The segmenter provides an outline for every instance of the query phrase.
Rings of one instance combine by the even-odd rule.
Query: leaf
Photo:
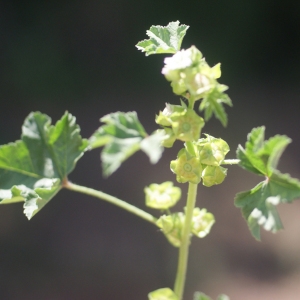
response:
[[[264,135],[265,127],[261,126],[263,127],[254,128],[248,135],[248,142],[247,140],[245,149],[240,145],[238,146],[237,153],[237,157],[240,161],[239,165],[243,168],[258,175],[264,175],[266,172],[265,167],[265,163],[260,159],[262,158],[257,157],[256,152],[262,147],[264,140]]]
[[[168,137],[161,131],[155,131],[153,134],[147,137],[142,140],[140,146],[142,151],[147,154],[150,159],[150,162],[153,164],[157,163],[161,157],[164,149],[162,146],[162,141],[166,139]]]
[[[242,208],[242,213],[246,220],[249,228],[253,236],[260,241],[260,226],[262,226],[265,230],[275,232],[283,228],[276,206],[281,203],[291,202],[300,197],[300,181],[291,177],[287,174],[280,173],[276,168],[283,151],[291,141],[288,137],[277,135],[264,142],[264,127],[259,127],[252,130],[248,137],[245,148],[239,145],[237,152],[237,156],[240,160],[239,165],[243,168],[258,175],[267,177],[266,179],[258,184],[253,189],[243,192],[237,194],[235,198],[235,206]]]
[[[110,142],[115,138],[121,139],[134,138],[138,138],[142,139],[147,136],[147,134],[141,123],[139,121],[136,112],[126,112],[128,113],[120,112],[117,112],[106,115],[100,119],[100,121],[107,124],[101,126],[91,137],[89,140],[90,145],[92,149],[102,146]]]
[[[146,56],[153,54],[158,54],[175,53],[180,50],[181,44],[184,37],[189,26],[185,25],[179,25],[179,21],[174,22],[170,22],[167,26],[151,26],[150,30],[145,31],[149,38],[150,39],[141,41],[136,45],[137,49],[145,52]]]
[[[138,137],[136,138],[130,138],[122,139],[116,138],[111,141],[113,142],[108,143],[104,148],[101,154],[102,165],[103,171],[103,175],[107,177],[117,170],[121,164],[123,162],[131,156],[140,149],[140,143],[142,139]]]
[[[82,156],[88,145],[88,141],[81,138],[79,126],[75,122],[75,117],[66,112],[64,116],[54,126],[50,124],[52,120],[46,115],[37,112],[31,114],[26,118],[22,127],[22,140],[17,141],[6,145],[0,146],[0,203],[3,204],[25,201],[24,208],[24,212],[29,219],[39,211],[61,188],[61,183],[74,168],[78,159]]]
[[[237,158],[240,159],[240,166],[245,169],[258,175],[271,176],[273,170],[276,169],[279,160],[282,154],[286,147],[292,140],[286,136],[277,135],[271,138],[267,141],[264,141],[264,137],[265,127],[254,128],[248,136],[248,141],[246,142],[245,149],[240,145],[237,150]]]
[[[283,228],[280,218],[276,209],[276,206],[281,203],[290,203],[295,199],[300,198],[300,182],[297,180],[292,178],[287,174],[282,174],[278,171],[274,171],[270,178],[260,183],[251,190],[239,193],[235,196],[235,206],[242,208],[242,212],[245,219],[247,220],[249,228],[253,236],[258,240],[260,240],[260,225],[266,230],[274,233]]]
[[[223,106],[223,103],[232,106],[232,104],[231,100],[228,95],[222,92],[228,88],[223,85],[219,85],[204,97],[201,102],[199,108],[200,111],[204,111],[204,117],[207,122],[211,117],[213,113],[217,119],[219,119],[223,126],[226,127],[227,125],[228,120],[227,115]]]
[[[108,176],[118,169],[122,162],[123,162],[139,150],[144,151],[149,156],[151,163],[156,163],[160,158],[163,151],[161,144],[162,141],[166,136],[159,132],[155,132],[151,135],[149,137],[138,119],[136,112],[116,112],[105,116],[100,120],[106,124],[101,126],[92,136],[89,140],[90,146],[93,149],[104,145],[101,156],[103,171],[104,176]]]
[[[88,145],[87,140],[83,140],[80,135],[80,129],[76,122],[76,118],[67,112],[64,115],[54,126],[50,125],[51,119],[46,115],[39,113],[31,113],[25,121],[22,127],[22,139],[29,150],[32,163],[37,173],[42,176],[50,178],[57,177],[62,180],[70,173],[72,172],[78,159],[82,156]]]

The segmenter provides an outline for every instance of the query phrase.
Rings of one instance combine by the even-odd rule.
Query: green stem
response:
[[[194,108],[194,104],[195,102],[194,97],[190,96],[188,99],[189,103],[188,108],[193,109]]]
[[[186,209],[185,214],[185,222],[183,228],[181,243],[179,251],[179,255],[177,271],[174,289],[174,291],[178,298],[178,300],[182,300],[185,283],[186,277],[189,249],[191,233],[191,229],[193,213],[196,201],[197,191],[198,184],[189,183],[189,184]]]
[[[78,185],[65,180],[63,187],[64,187],[70,190],[88,195],[101,199],[117,206],[129,212],[134,214],[147,221],[156,225],[156,223],[157,219],[155,217],[148,213],[122,200],[110,195],[100,191],[94,190],[94,189]]]

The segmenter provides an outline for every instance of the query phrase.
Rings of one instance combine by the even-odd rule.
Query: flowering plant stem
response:
[[[97,190],[83,186],[78,185],[70,182],[71,181],[65,180],[62,186],[72,191],[77,192],[95,197],[101,199],[119,207],[129,212],[134,214],[147,221],[154,224],[155,226],[157,220],[155,217],[148,213],[118,198]]]
[[[284,228],[275,206],[281,203],[289,203],[300,198],[300,181],[277,170],[279,159],[291,139],[283,135],[277,135],[265,141],[265,126],[255,128],[249,133],[245,147],[238,145],[237,159],[224,159],[230,148],[226,141],[204,133],[205,137],[200,134],[205,124],[213,115],[226,127],[228,120],[224,105],[232,106],[231,100],[225,92],[229,87],[218,82],[221,75],[220,63],[210,67],[200,51],[194,45],[187,49],[181,49],[182,40],[189,26],[176,21],[164,26],[151,26],[147,33],[150,39],[141,41],[135,46],[147,55],[154,54],[174,54],[165,58],[162,73],[170,83],[174,93],[180,97],[180,105],[166,103],[165,108],[156,115],[155,122],[161,127],[149,135],[140,122],[135,111],[109,113],[100,119],[102,124],[89,139],[84,139],[74,116],[67,112],[52,126],[50,117],[39,112],[31,112],[23,123],[21,140],[0,146],[0,204],[23,202],[24,213],[29,220],[37,213],[63,188],[98,198],[121,208],[157,226],[174,247],[179,247],[177,272],[173,291],[170,287],[158,288],[148,294],[148,300],[182,300],[183,296],[187,272],[189,249],[192,234],[202,239],[209,233],[215,221],[214,215],[203,208],[195,207],[198,186],[200,182],[207,187],[221,184],[227,176],[227,169],[221,165],[238,165],[244,169],[259,176],[263,176],[264,180],[251,189],[237,194],[235,198],[235,205],[240,208],[253,236],[259,241],[261,228],[274,233]],[[116,197],[97,190],[69,182],[68,177],[75,167],[78,160],[86,151],[102,147],[101,158],[103,173],[106,177],[115,172],[123,162],[139,150],[148,155],[151,163],[157,163],[162,155],[164,148],[171,148],[176,141],[185,143],[176,156],[170,163],[170,168],[179,183],[189,183],[186,205],[184,211],[170,212],[181,197],[181,188],[173,186],[173,182],[153,183],[144,188],[146,204],[149,208],[160,210],[162,215],[157,219],[147,212]],[[211,300],[211,298],[200,292],[196,292],[193,300]],[[224,295],[219,295],[218,300],[230,298]],[[204,114],[203,118],[198,114],[198,110]]]
[[[179,250],[179,254],[177,270],[174,291],[178,298],[178,300],[182,300],[183,295],[187,269],[189,249],[191,234],[191,229],[193,213],[195,206],[196,201],[197,191],[198,184],[190,183],[189,184],[187,200],[185,215],[185,222],[184,222],[182,238],[181,243]]]
[[[187,269],[189,249],[191,233],[191,228],[193,213],[195,206],[196,201],[197,191],[198,184],[189,183],[188,194],[187,199],[185,220],[183,228],[182,239],[181,245],[179,249],[179,254],[177,270],[176,278],[175,282],[174,291],[178,298],[178,300],[182,300],[184,289]],[[155,225],[157,220],[154,216],[118,198],[97,190],[83,186],[72,183],[66,179],[63,184],[63,187],[75,192],[77,192],[95,197],[108,202],[130,212]]]

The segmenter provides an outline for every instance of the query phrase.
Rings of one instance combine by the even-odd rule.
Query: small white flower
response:
[[[192,54],[190,49],[186,49],[188,50],[183,50],[179,51],[172,56],[173,57],[168,57],[164,59],[165,66],[164,67],[162,70],[162,74],[166,75],[167,74],[171,71],[182,69],[184,69],[192,65],[193,61],[192,60]]]

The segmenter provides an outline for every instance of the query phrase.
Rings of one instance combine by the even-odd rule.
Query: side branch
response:
[[[63,187],[70,190],[95,197],[108,202],[121,208],[140,217],[141,218],[155,225],[157,220],[155,217],[148,213],[118,198],[97,190],[72,183],[67,180],[65,180],[63,184]]]

